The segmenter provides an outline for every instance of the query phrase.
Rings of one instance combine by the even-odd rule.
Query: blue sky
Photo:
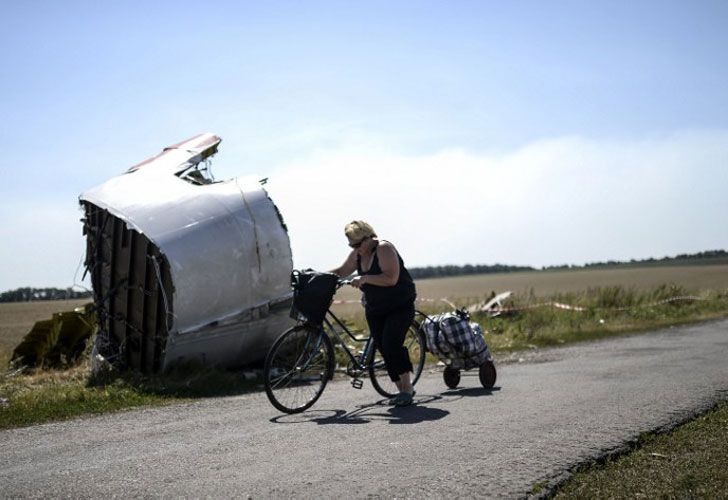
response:
[[[270,178],[270,191],[288,221],[296,266],[331,268],[345,256],[342,226],[352,218],[369,219],[381,235],[392,240],[411,265],[494,263],[541,265],[650,257],[728,247],[728,2],[207,2],[30,2],[0,3],[4,28],[0,35],[0,127],[1,215],[0,290],[23,286],[71,286],[84,246],[76,201],[79,194],[172,144],[207,130],[224,138],[213,167],[218,179],[250,174]]]

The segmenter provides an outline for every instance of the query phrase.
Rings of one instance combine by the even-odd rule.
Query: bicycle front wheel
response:
[[[407,331],[404,341],[404,346],[407,350],[413,369],[411,376],[411,382],[413,386],[419,379],[424,367],[426,351],[426,347],[424,335],[420,330],[418,322],[414,321]],[[378,393],[385,397],[394,397],[399,391],[394,383],[389,376],[383,359],[381,355],[377,350],[369,367],[369,374],[373,386]]]
[[[274,343],[267,355],[264,370],[264,380],[266,393],[273,406],[284,413],[296,413],[301,412],[312,406],[321,395],[328,381],[333,376],[334,364],[333,347],[330,340],[321,328],[316,328],[309,325],[298,325],[283,333]]]

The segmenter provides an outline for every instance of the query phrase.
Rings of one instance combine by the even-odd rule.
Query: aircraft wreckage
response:
[[[91,278],[98,328],[95,350],[113,364],[147,373],[161,372],[178,362],[197,362],[231,367],[246,364],[262,358],[273,341],[290,323],[292,257],[287,229],[277,208],[259,182],[237,178],[220,182],[213,179],[209,166],[209,158],[217,152],[221,139],[213,134],[202,134],[163,150],[159,155],[132,167],[123,174],[81,194],[79,201],[85,213],[83,220],[87,246],[85,264]]]

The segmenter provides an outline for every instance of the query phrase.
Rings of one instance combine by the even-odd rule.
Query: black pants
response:
[[[377,348],[382,355],[390,378],[393,382],[397,382],[401,374],[412,372],[413,368],[407,348],[403,346],[405,336],[414,319],[414,303],[399,309],[383,314],[377,314],[366,311],[366,319]]]

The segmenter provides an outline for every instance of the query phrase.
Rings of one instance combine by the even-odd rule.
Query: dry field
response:
[[[589,288],[620,285],[624,287],[649,288],[666,283],[674,283],[692,290],[715,289],[728,289],[728,265],[710,265],[706,266],[675,266],[620,269],[578,270],[492,274],[417,280],[418,297],[437,301],[445,297],[461,306],[481,301],[493,292],[499,293],[508,290],[518,293],[529,293],[532,288],[537,296],[547,296],[554,293],[583,291]],[[36,321],[50,318],[53,312],[67,311],[86,303],[87,299],[68,301],[46,301],[23,303],[0,303],[0,365],[6,363],[15,347]],[[354,301],[354,303],[335,306],[335,311],[345,316],[361,315],[361,306],[357,303],[360,292],[347,286],[338,292],[336,299]],[[417,305],[427,307],[428,301]],[[449,307],[440,302],[442,310]]]
[[[646,267],[625,269],[571,270],[488,274],[446,278],[437,278],[420,280],[416,282],[419,298],[437,301],[443,297],[460,306],[470,305],[481,301],[490,296],[491,292],[499,293],[509,291],[520,294],[528,294],[532,288],[536,296],[548,296],[555,293],[584,291],[590,288],[612,286],[634,287],[638,289],[646,289],[668,283],[673,283],[691,290],[719,290],[728,289],[728,265]],[[360,295],[358,291],[350,287],[340,289],[335,299],[357,301]],[[357,304],[335,305],[335,311],[345,316],[361,312],[361,306]],[[423,300],[418,307],[429,303]]]

